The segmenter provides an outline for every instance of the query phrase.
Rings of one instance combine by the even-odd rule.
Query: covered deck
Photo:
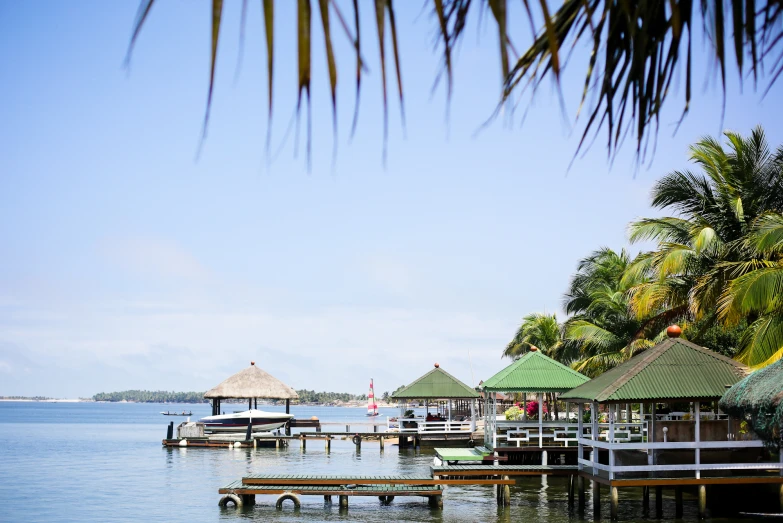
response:
[[[485,398],[485,421],[484,444],[498,453],[529,452],[540,452],[542,464],[546,465],[548,460],[547,449],[561,450],[571,447],[575,451],[577,444],[577,431],[576,416],[567,402],[563,413],[557,407],[558,395],[589,381],[587,377],[548,357],[534,347],[520,358],[481,384]],[[497,414],[497,398],[500,393],[522,395],[522,404],[518,419],[505,419],[505,415]],[[536,403],[531,405],[528,401],[528,397],[535,398]],[[545,401],[545,395],[551,395],[552,403]]]
[[[476,429],[476,403],[480,395],[475,390],[440,368],[439,364],[435,363],[434,368],[401,390],[394,393],[392,397],[400,406],[400,414],[394,427],[402,435],[417,435],[423,438],[436,441],[439,435],[444,441],[449,439],[448,435],[456,436],[461,435],[468,439]],[[423,401],[425,409],[424,416],[410,415],[407,407],[411,401]],[[460,405],[461,409],[455,410],[455,405]],[[435,407],[435,412],[430,412],[431,407]]]
[[[699,515],[706,515],[706,485],[724,483],[783,482],[783,461],[777,456],[773,458],[763,442],[750,431],[745,431],[739,421],[724,415],[717,410],[717,402],[728,387],[745,377],[747,370],[742,364],[679,338],[680,328],[673,325],[668,331],[670,337],[652,348],[592,380],[562,395],[561,399],[578,402],[577,433],[579,471],[585,478],[610,486],[613,518],[617,514],[618,486],[645,486],[645,499],[649,499],[648,487],[655,486],[658,498],[662,486],[697,485],[699,493]],[[589,404],[589,422],[584,421],[584,404]],[[599,423],[599,411],[606,417],[606,423]],[[632,405],[638,405],[637,413],[632,413]],[[669,411],[666,415],[660,412],[662,407]],[[680,500],[682,490],[676,490]],[[592,450],[585,456],[588,447]]]

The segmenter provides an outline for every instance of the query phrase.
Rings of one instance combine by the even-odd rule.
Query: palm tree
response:
[[[630,312],[627,294],[629,287],[635,283],[623,278],[632,261],[625,249],[618,253],[608,248],[602,248],[579,262],[577,272],[573,277],[564,301],[565,312],[573,315],[565,324],[565,345],[577,348],[580,355],[571,363],[575,369],[590,376],[595,376],[613,367],[652,345],[653,341],[645,337],[644,322]]]
[[[518,56],[513,41],[528,31],[525,23],[510,28],[506,0],[431,0],[431,6],[443,60],[443,72],[449,97],[451,92],[453,52],[463,36],[469,15],[478,16],[488,11],[497,31],[502,87],[498,97],[501,103],[521,95],[530,87],[532,92],[549,75],[558,80],[567,63],[560,51],[585,41],[592,49],[581,65],[586,73],[579,111],[589,97],[597,101],[588,111],[580,148],[591,131],[596,133],[606,124],[608,149],[614,152],[628,130],[635,134],[638,152],[649,135],[650,126],[657,128],[659,116],[668,96],[674,76],[684,70],[685,85],[683,116],[687,113],[691,98],[691,28],[700,21],[709,37],[703,39],[716,62],[724,90],[729,49],[733,51],[741,83],[746,79],[745,63],[752,73],[754,87],[760,76],[769,75],[769,88],[783,72],[783,29],[783,0],[730,0],[725,3],[685,0],[627,2],[620,0],[564,0],[556,11],[551,11],[547,1],[540,0],[540,12],[533,12],[528,1],[523,2],[533,34],[532,44]],[[332,43],[333,19],[337,19],[339,30],[346,34],[354,49],[356,97],[357,107],[365,63],[366,40],[362,40],[358,0],[352,2],[352,17],[345,16],[337,0],[319,0],[317,4],[323,30],[326,59],[333,109],[336,115],[337,63]],[[386,32],[388,28],[401,108],[403,93],[397,31],[392,0],[375,0],[373,29],[377,37],[383,93],[384,131],[387,127]],[[301,110],[303,94],[310,104],[311,75],[312,0],[297,0],[298,93],[297,111]],[[274,59],[275,55],[275,0],[261,0],[267,51],[268,117],[272,117]],[[210,77],[204,126],[206,130],[213,89],[224,0],[212,0],[211,54]],[[128,51],[129,56],[155,0],[141,0]],[[242,2],[242,35],[248,3]]]
[[[503,357],[516,358],[528,351],[531,347],[535,347],[550,357],[554,357],[562,344],[561,327],[558,322],[555,314],[546,314],[535,313],[525,316],[513,339],[509,343],[503,353]]]
[[[706,137],[691,147],[691,160],[702,170],[699,174],[689,171],[675,171],[663,177],[653,188],[653,207],[674,211],[675,216],[638,220],[630,225],[630,241],[652,240],[658,242],[658,249],[640,256],[626,272],[625,284],[636,282],[630,289],[630,304],[637,317],[655,321],[689,317],[699,320],[705,329],[715,324],[718,299],[730,281],[752,267],[746,264],[749,254],[745,241],[753,223],[763,212],[783,210],[783,149],[772,155],[762,129],[757,126],[747,138],[731,132],[725,133],[726,148],[717,139]]]
[[[731,264],[736,268],[752,268],[734,279],[727,285],[721,297],[719,311],[722,318],[730,324],[735,324],[745,318],[753,319],[740,339],[740,352],[737,359],[753,367],[763,367],[783,358],[783,213],[767,213],[757,219],[745,243],[752,256],[751,260],[738,264]]]

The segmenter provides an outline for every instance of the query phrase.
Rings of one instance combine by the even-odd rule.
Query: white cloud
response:
[[[209,277],[209,272],[196,257],[172,241],[158,238],[146,237],[127,237],[123,238],[107,238],[99,246],[100,251],[111,261],[125,270],[139,274],[160,277],[191,280],[203,280]]]

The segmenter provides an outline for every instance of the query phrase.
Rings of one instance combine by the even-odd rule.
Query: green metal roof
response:
[[[392,395],[392,399],[437,399],[476,398],[480,396],[475,390],[460,381],[439,367],[436,367],[429,372],[419,378],[401,390]]]
[[[565,392],[587,382],[589,378],[570,368],[546,356],[539,351],[528,351],[523,356],[488,379],[481,385],[484,390],[490,392]]]
[[[707,400],[720,398],[729,387],[747,375],[747,366],[680,338],[669,338],[650,349],[578,387],[561,395],[561,399],[580,399],[589,401],[606,402],[618,401],[631,402],[635,401],[700,399]]]

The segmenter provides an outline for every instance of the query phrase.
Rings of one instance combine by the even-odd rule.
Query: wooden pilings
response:
[[[610,516],[612,520],[618,520],[618,513],[619,497],[618,488],[615,486],[610,486]]]
[[[706,499],[706,485],[699,485],[698,490],[698,515],[699,519],[705,519],[706,517],[707,504]]]
[[[659,486],[655,486],[655,518],[661,518],[663,510],[662,511],[663,501],[663,489]]]
[[[593,516],[595,520],[600,519],[601,509],[601,502],[600,498],[601,494],[600,483],[594,480],[592,481],[593,493],[592,491],[593,512]]]
[[[677,486],[675,489],[675,518],[682,518],[683,512],[683,490],[681,486]]]

